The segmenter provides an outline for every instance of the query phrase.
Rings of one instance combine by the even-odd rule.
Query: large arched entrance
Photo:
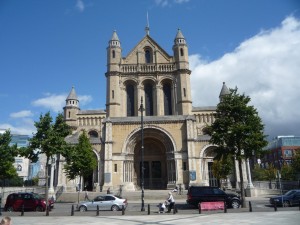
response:
[[[172,143],[169,137],[162,131],[157,129],[151,128],[145,128],[144,131],[144,189],[166,189],[169,183],[175,183],[176,179],[175,167],[174,154],[174,148]],[[142,156],[141,149],[141,139],[139,131],[136,135],[136,144],[134,147],[134,171],[136,180],[135,184],[139,187],[141,186]]]
[[[99,171],[98,173],[99,169],[98,156],[95,150],[94,153],[94,157],[95,157],[97,161],[97,165],[95,169],[87,176],[83,178],[83,190],[92,191],[93,191],[95,187],[95,183],[98,183],[98,177]]]

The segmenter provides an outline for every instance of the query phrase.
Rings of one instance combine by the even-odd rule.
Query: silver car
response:
[[[106,210],[117,211],[122,210],[123,205],[125,210],[128,204],[126,199],[121,198],[121,197],[110,194],[106,194],[104,195],[100,195],[96,197],[91,201],[88,201],[80,202],[78,206],[78,210],[82,212],[89,210],[97,210],[97,205],[99,208],[99,210]]]

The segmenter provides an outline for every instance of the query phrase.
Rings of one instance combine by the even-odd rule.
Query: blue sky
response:
[[[106,67],[106,48],[114,30],[116,30],[120,39],[124,57],[144,37],[148,14],[150,29],[150,36],[171,55],[173,42],[178,28],[180,28],[187,41],[189,49],[193,102],[193,106],[212,106],[218,104],[218,97],[223,81],[231,88],[238,87],[240,92],[250,96],[253,104],[258,110],[266,126],[266,134],[272,137],[279,135],[300,135],[300,84],[299,80],[300,62],[300,1],[295,0],[126,0],[105,1],[95,0],[0,0],[0,6],[0,129],[11,129],[12,133],[31,134],[36,130],[33,123],[38,120],[40,114],[50,111],[54,118],[57,112],[62,112],[66,96],[74,85],[79,98],[81,109],[105,109]]]

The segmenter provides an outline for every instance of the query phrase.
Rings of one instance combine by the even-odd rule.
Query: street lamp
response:
[[[143,121],[143,114],[144,110],[143,103],[143,99],[141,96],[141,104],[139,110],[141,113],[141,190],[142,188],[141,199],[142,203],[141,204],[141,211],[145,211],[144,202],[144,138]]]

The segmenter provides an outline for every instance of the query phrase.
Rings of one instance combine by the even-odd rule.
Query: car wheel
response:
[[[14,210],[13,207],[8,207],[6,211],[11,212],[15,211]]]
[[[284,201],[283,203],[283,207],[289,207],[290,205],[289,201]]]
[[[119,207],[117,205],[113,205],[111,208],[112,211],[119,211]]]
[[[80,212],[84,212],[87,211],[87,207],[85,206],[80,206],[79,209]]]
[[[43,212],[44,210],[42,206],[37,206],[35,210],[35,211],[39,212]]]
[[[236,200],[233,200],[231,203],[231,207],[234,209],[236,209],[240,207],[240,202]]]

